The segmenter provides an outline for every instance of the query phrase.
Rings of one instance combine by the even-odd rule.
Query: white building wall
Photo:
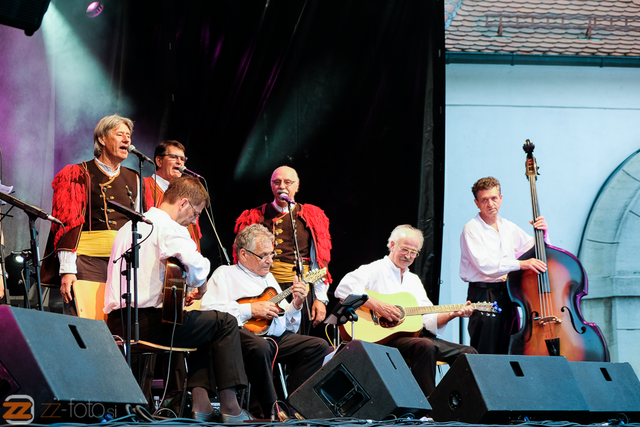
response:
[[[449,64],[446,68],[446,139],[444,224],[441,295],[440,304],[464,302],[466,295],[466,285],[459,277],[460,248],[459,237],[463,227],[477,212],[471,191],[472,184],[481,177],[494,176],[502,183],[503,203],[500,214],[529,232],[532,216],[529,186],[524,174],[525,153],[521,148],[527,138],[534,144],[540,174],[537,184],[540,208],[549,225],[552,244],[577,255],[585,223],[598,191],[615,168],[640,147],[640,68],[614,68]],[[458,341],[458,325],[454,321],[445,333],[444,338]]]

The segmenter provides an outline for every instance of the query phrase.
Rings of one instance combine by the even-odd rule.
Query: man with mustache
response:
[[[335,296],[343,301],[350,294],[361,295],[371,291],[383,294],[395,294],[401,292],[411,293],[416,299],[419,307],[432,306],[421,280],[417,275],[409,271],[409,267],[418,255],[424,241],[422,231],[409,225],[400,225],[394,229],[388,240],[389,255],[370,264],[364,265],[343,277],[335,292]],[[474,309],[468,305],[456,312],[422,315],[423,325],[418,337],[394,337],[384,344],[398,349],[404,358],[408,360],[408,364],[419,386],[427,398],[435,388],[436,361],[444,361],[452,365],[459,355],[478,353],[471,347],[439,339],[436,335],[446,327],[447,323],[456,317],[469,317]],[[400,310],[395,305],[384,302],[370,296],[363,306],[377,313],[379,317],[383,317],[392,321],[399,321],[402,317]]]
[[[116,232],[129,220],[126,216],[107,207],[107,200],[112,200],[139,212],[138,192],[139,174],[135,171],[119,165],[128,157],[133,125],[132,120],[116,115],[101,118],[94,131],[94,159],[73,165],[68,165],[57,174],[52,184],[53,192],[52,215],[60,220],[66,228],[52,223],[41,272],[41,283],[58,287],[64,304],[63,312],[75,315],[72,289],[77,279],[101,283],[106,282],[108,261]],[[53,256],[47,257],[53,251],[57,252]],[[50,295],[50,301],[55,299],[55,295]]]
[[[545,263],[535,258],[520,261],[516,259],[533,247],[535,240],[519,227],[498,215],[502,200],[500,184],[496,178],[488,177],[478,180],[472,187],[474,201],[480,212],[465,225],[460,238],[461,252],[460,275],[462,280],[469,283],[467,299],[472,302],[480,302],[485,301],[494,302],[503,310],[495,317],[483,316],[478,313],[471,314],[468,329],[470,336],[470,343],[480,354],[507,354],[511,335],[519,329],[517,309],[510,300],[506,286],[507,274],[512,271],[523,270],[530,270],[539,274],[547,270]],[[530,222],[536,229],[544,230],[544,239],[549,243],[546,223],[543,217],[539,217]]]
[[[159,207],[162,202],[164,194],[170,184],[173,180],[182,176],[180,168],[186,164],[187,158],[185,155],[186,150],[183,144],[175,140],[167,140],[161,142],[155,149],[154,157],[156,165],[156,173],[149,177],[143,178],[143,188],[145,207],[145,212],[152,207]],[[195,223],[189,224],[188,229],[189,233],[196,244],[199,252],[201,234],[198,217]]]
[[[263,225],[273,233],[276,256],[270,271],[283,290],[291,286],[297,273],[296,266],[297,262],[294,241],[294,234],[289,209],[291,205],[295,226],[295,232],[304,271],[327,267],[330,261],[331,239],[329,231],[329,220],[323,211],[314,205],[297,203],[295,199],[300,183],[297,173],[292,167],[283,166],[276,169],[271,176],[271,189],[275,200],[256,208],[244,211],[236,221],[235,233],[249,225],[258,223]],[[315,327],[326,318],[327,291],[332,277],[327,273],[326,279],[318,280],[313,287],[313,292],[309,293],[313,301],[310,305],[310,313],[307,307],[303,307],[302,333],[308,334],[311,324]],[[233,252],[236,263],[238,254]],[[290,204],[283,196],[295,203]]]

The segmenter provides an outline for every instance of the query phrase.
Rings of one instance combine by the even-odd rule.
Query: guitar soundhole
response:
[[[395,327],[399,325],[403,322],[405,316],[405,312],[404,308],[398,305],[395,306],[400,310],[401,314],[401,320],[399,321],[392,321],[384,317],[380,317],[379,320],[379,325],[384,328],[391,328]]]
[[[386,328],[391,328],[396,326],[400,323],[396,321],[392,321],[386,318],[382,317],[379,318],[379,323],[381,327]]]

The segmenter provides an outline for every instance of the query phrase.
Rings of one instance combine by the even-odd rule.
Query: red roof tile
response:
[[[450,51],[496,53],[526,53],[564,55],[623,56],[640,56],[640,0],[604,0],[600,1],[586,0],[512,0],[508,2],[493,0],[447,0],[445,7],[446,49]]]

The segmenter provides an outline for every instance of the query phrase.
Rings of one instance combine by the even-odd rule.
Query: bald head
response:
[[[279,197],[283,194],[294,200],[299,187],[299,179],[297,173],[293,168],[286,166],[281,166],[274,171],[271,178],[271,187],[275,202],[280,206],[285,207],[288,203],[284,201]]]

